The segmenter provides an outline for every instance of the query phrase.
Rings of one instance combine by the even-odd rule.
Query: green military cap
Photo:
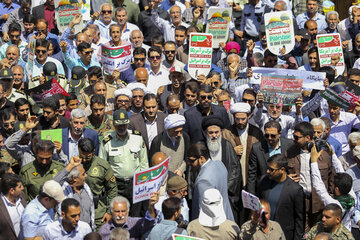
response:
[[[115,111],[114,110],[113,117],[113,121],[114,125],[118,125],[129,124],[130,122],[127,111],[123,109],[119,109]]]
[[[4,68],[0,70],[0,80],[9,79],[13,79],[14,75],[13,77],[13,72],[8,68]]]

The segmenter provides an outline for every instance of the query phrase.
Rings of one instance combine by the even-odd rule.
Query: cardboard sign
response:
[[[295,76],[298,78],[303,80],[303,87],[304,89],[308,89],[325,90],[324,83],[323,83],[326,76],[326,73],[322,72],[304,71],[298,70],[294,70],[275,68],[254,67],[252,68],[253,74],[250,80],[251,85],[252,84],[260,84],[261,82],[261,78],[262,74],[270,74],[288,76]]]
[[[197,79],[197,76],[201,74],[208,75],[211,69],[212,55],[212,42],[213,38],[212,34],[198,33],[190,33],[190,43],[188,59],[188,72],[192,78]]]
[[[268,74],[263,74],[261,78],[260,91],[264,97],[264,103],[276,104],[281,103],[284,105],[295,105],[296,99],[301,97],[302,85],[302,80],[294,76],[289,77],[289,76],[276,75]]]
[[[52,129],[50,130],[42,130],[41,133],[41,140],[49,140],[55,142],[53,141],[57,141],[61,143],[62,143],[62,129]]]
[[[342,47],[341,38],[339,33],[336,33],[332,34],[325,34],[317,35],[317,41],[319,57],[320,65],[321,67],[326,66],[330,66],[335,67],[337,71],[337,75],[341,75],[344,71],[345,69],[345,65],[343,52]]]
[[[259,198],[252,194],[247,192],[244,190],[242,190],[242,197],[243,207],[246,208],[256,211],[260,211],[261,207],[261,204]]]
[[[330,102],[331,103],[347,110],[348,109],[355,107],[355,102],[359,102],[360,100],[360,87],[348,80],[344,82],[334,82],[324,91],[319,95],[324,98]]]
[[[56,0],[54,1],[55,7],[55,17],[57,21],[57,26],[60,32],[64,32],[66,30],[73,19],[77,14],[81,14],[81,5],[78,1],[78,0]],[[73,27],[75,32],[76,33],[80,32],[83,28],[83,22],[81,22]]]
[[[105,71],[112,74],[113,73],[115,69],[121,71],[119,72],[126,70],[130,67],[132,57],[131,50],[131,44],[128,44],[123,46],[117,47],[112,47],[102,44],[101,47],[101,54],[102,52],[101,59],[102,65]]]
[[[265,21],[265,27],[267,43],[268,48],[273,54],[277,55],[284,55],[290,52],[294,48],[295,44],[294,30],[293,23],[293,16],[291,11],[282,11],[276,12],[266,13],[264,17]],[[284,48],[285,50],[283,54],[280,53],[280,52]]]
[[[172,234],[172,239],[175,240],[205,240],[203,239],[190,236],[176,234]]]
[[[151,195],[159,190],[168,172],[168,167],[170,159],[171,158],[167,158],[166,160],[159,165],[150,168],[142,171],[136,172],[133,177],[133,203],[140,202],[144,200],[150,199]]]
[[[207,18],[206,33],[209,33],[213,35],[213,47],[216,48],[218,47],[220,42],[222,42],[226,43],[228,39],[229,33],[229,27],[232,15],[232,8],[225,8],[211,7],[208,9]]]

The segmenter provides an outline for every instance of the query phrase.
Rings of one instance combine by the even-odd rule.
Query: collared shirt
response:
[[[260,0],[259,1],[255,6],[254,6],[250,4],[245,4],[244,9],[242,13],[240,29],[242,31],[253,37],[258,37],[259,33],[259,29],[261,24],[263,21],[265,10],[265,4]]]
[[[353,181],[353,191],[355,192],[357,200],[356,203],[356,205],[353,219],[355,223],[359,222],[360,220],[360,168],[356,165],[346,171],[346,173],[350,175],[352,177]]]
[[[271,145],[267,143],[268,144],[269,152],[269,157],[273,157],[272,156],[277,154],[281,154],[281,141],[279,140],[278,146],[274,149]]]
[[[78,192],[74,191],[73,192],[73,198],[77,200],[81,203],[80,205],[81,209],[80,218],[83,222],[87,223],[91,223],[91,201],[93,201],[85,189],[86,188],[82,188],[80,191],[80,195]]]
[[[174,234],[178,227],[178,225],[176,221],[168,220],[162,220],[160,223],[156,224],[152,230],[151,231],[148,237],[148,240],[154,240],[167,239],[171,238],[172,234]],[[183,235],[187,235],[187,232],[184,228],[183,231],[180,233],[179,234]]]
[[[161,64],[159,72],[157,74],[153,72],[153,71],[149,66],[148,70],[147,68],[149,75],[147,87],[148,91],[155,94],[156,96],[159,87],[166,85],[171,84],[171,82],[169,79],[169,71],[162,67],[162,65]]]
[[[6,54],[7,48],[11,45],[12,45],[11,41],[8,42],[3,44],[0,48],[0,58],[2,59],[6,58]],[[20,54],[20,59],[18,59],[24,62],[23,55],[24,50],[26,49],[28,44],[24,41],[21,41],[19,46],[18,46]],[[25,59],[25,56],[24,57]],[[27,62],[27,59],[26,60]],[[24,70],[25,72],[25,69]]]
[[[331,136],[337,140],[342,144],[342,155],[343,155],[350,150],[348,143],[348,136],[351,132],[352,129],[356,129],[360,130],[360,121],[358,117],[354,114],[346,112],[340,111],[340,114],[339,119],[335,124],[331,118],[329,114],[330,113],[325,114],[324,117],[326,117],[330,119],[332,124],[331,126],[330,135]]]
[[[51,10],[49,8],[47,5],[45,5],[44,10],[44,17],[48,24],[48,32],[55,27],[53,21],[55,10],[55,8]]]
[[[9,201],[3,193],[1,193],[1,196],[5,206],[6,206],[7,210],[12,222],[15,231],[17,236],[19,235],[20,229],[20,224],[21,216],[24,210],[24,206],[22,205],[21,200],[20,198],[16,200],[15,204]]]
[[[130,42],[130,36],[131,32],[135,30],[139,30],[138,26],[137,26],[134,24],[127,22],[124,30],[122,33],[121,38],[122,41],[125,41]]]
[[[36,237],[37,236],[42,236],[47,225],[53,222],[54,216],[54,212],[53,208],[47,209],[41,204],[37,196],[27,205],[22,215],[21,219],[20,232],[19,239]]]
[[[20,8],[20,5],[16,4],[15,2],[11,1],[11,3],[9,7],[4,3],[0,3],[0,16],[4,15],[5,14],[9,14],[13,11],[18,8]],[[0,31],[2,31],[2,28],[6,21],[1,19],[0,22]]]
[[[158,134],[157,129],[157,114],[155,118],[151,123],[145,116],[145,122],[147,131],[149,146],[150,149],[152,141]]]
[[[310,171],[310,152],[305,150],[301,149],[300,158],[300,179],[299,183],[302,188],[303,188],[304,192],[306,195],[310,195],[312,190],[311,180]]]
[[[249,240],[249,239],[264,240],[276,239],[279,240],[285,240],[285,237],[281,227],[277,222],[270,220],[268,222],[269,227],[267,233],[265,233],[262,227],[258,224],[256,225],[252,224],[251,220],[250,220],[246,222],[241,226],[240,239]]]
[[[97,62],[92,59],[89,65],[85,65],[81,60],[80,58],[76,59],[72,58],[69,54],[68,52],[62,52],[65,64],[66,64],[69,69],[69,71],[76,66],[80,66],[84,68],[86,70],[88,70],[90,67],[95,66],[101,67],[99,63],[100,62]]]
[[[186,7],[182,2],[178,1],[174,1],[176,2],[173,4],[171,4],[169,0],[163,0],[160,5],[159,8],[164,10],[170,13],[170,10],[172,6],[176,6],[180,7],[181,11],[181,13],[184,13],[185,9],[186,11]]]
[[[316,14],[312,19],[313,20],[317,23],[318,32],[319,32],[327,28],[328,26],[326,22],[326,20],[325,16],[318,13],[316,13]],[[299,29],[303,29],[306,21],[311,19],[309,16],[308,15],[307,11],[297,16],[296,19]]]
[[[69,128],[69,134],[68,132],[69,138],[68,137],[69,145],[69,159],[70,159],[74,156],[79,156],[78,145],[79,140],[84,137],[83,136],[82,134],[81,137],[77,140],[73,139],[72,134],[71,136],[71,131]]]
[[[94,24],[98,26],[100,30],[100,37],[104,38],[108,40],[112,40],[111,39],[109,31],[110,27],[112,24],[116,24],[117,23],[112,20],[111,20],[110,24],[106,25],[102,20],[95,20],[94,22],[90,21],[89,22],[87,25],[92,24]]]
[[[74,59],[79,59],[80,57],[77,51],[77,47],[74,45],[74,41],[69,39],[69,36],[70,38],[72,28],[67,27],[69,28],[65,29],[60,38],[60,41],[64,41],[68,44],[67,47],[67,51],[70,57]]]
[[[166,191],[163,195],[159,197],[159,201],[154,205],[154,207],[157,212],[156,222],[159,222],[164,219],[164,217],[162,211],[162,204],[165,200],[169,198],[169,197]],[[181,199],[181,214],[184,220],[189,221],[189,208],[187,202],[185,198]]]
[[[194,7],[190,7],[192,8],[187,8],[183,13],[182,17],[182,21],[188,24],[192,24],[193,20],[193,11],[195,10]],[[206,20],[207,13],[208,9],[208,7],[207,5],[203,11],[203,14],[199,17],[195,25],[201,24],[205,24]]]
[[[92,232],[90,226],[86,223],[80,220],[75,228],[75,229],[70,232],[68,232],[64,229],[62,224],[62,220],[58,220],[58,221],[52,223],[47,226],[44,232],[43,236],[43,240],[68,240],[75,239],[73,240],[83,239],[85,235],[91,232]]]
[[[349,230],[348,230],[341,222],[334,232],[330,232],[329,234],[332,239],[337,240],[355,240],[355,239]],[[315,239],[317,234],[321,232],[324,232],[324,229],[320,220],[320,222],[315,224],[310,230],[309,232],[305,234],[304,239],[309,240]]]

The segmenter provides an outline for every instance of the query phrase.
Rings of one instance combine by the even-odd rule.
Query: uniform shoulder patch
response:
[[[20,94],[25,95],[25,93],[23,91],[16,89],[15,92]]]
[[[140,132],[136,130],[132,130],[132,133],[136,135],[141,135],[141,133]]]
[[[38,174],[36,171],[31,174],[36,177]]]
[[[116,182],[115,176],[113,175],[109,180],[114,183]]]
[[[106,135],[108,136],[104,137],[103,142],[105,144],[111,140],[112,138],[112,136],[110,135]]]

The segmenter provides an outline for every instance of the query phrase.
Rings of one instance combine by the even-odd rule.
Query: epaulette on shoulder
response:
[[[104,136],[103,143],[105,144],[111,140],[112,138],[111,134],[107,135],[105,138]]]
[[[34,81],[39,81],[40,80],[40,76],[36,76],[36,77],[31,78],[31,81],[36,82]]]
[[[132,130],[132,133],[136,135],[141,135],[141,133],[140,132],[136,130]]]
[[[25,93],[23,91],[16,89],[15,92],[20,94],[25,95]]]

